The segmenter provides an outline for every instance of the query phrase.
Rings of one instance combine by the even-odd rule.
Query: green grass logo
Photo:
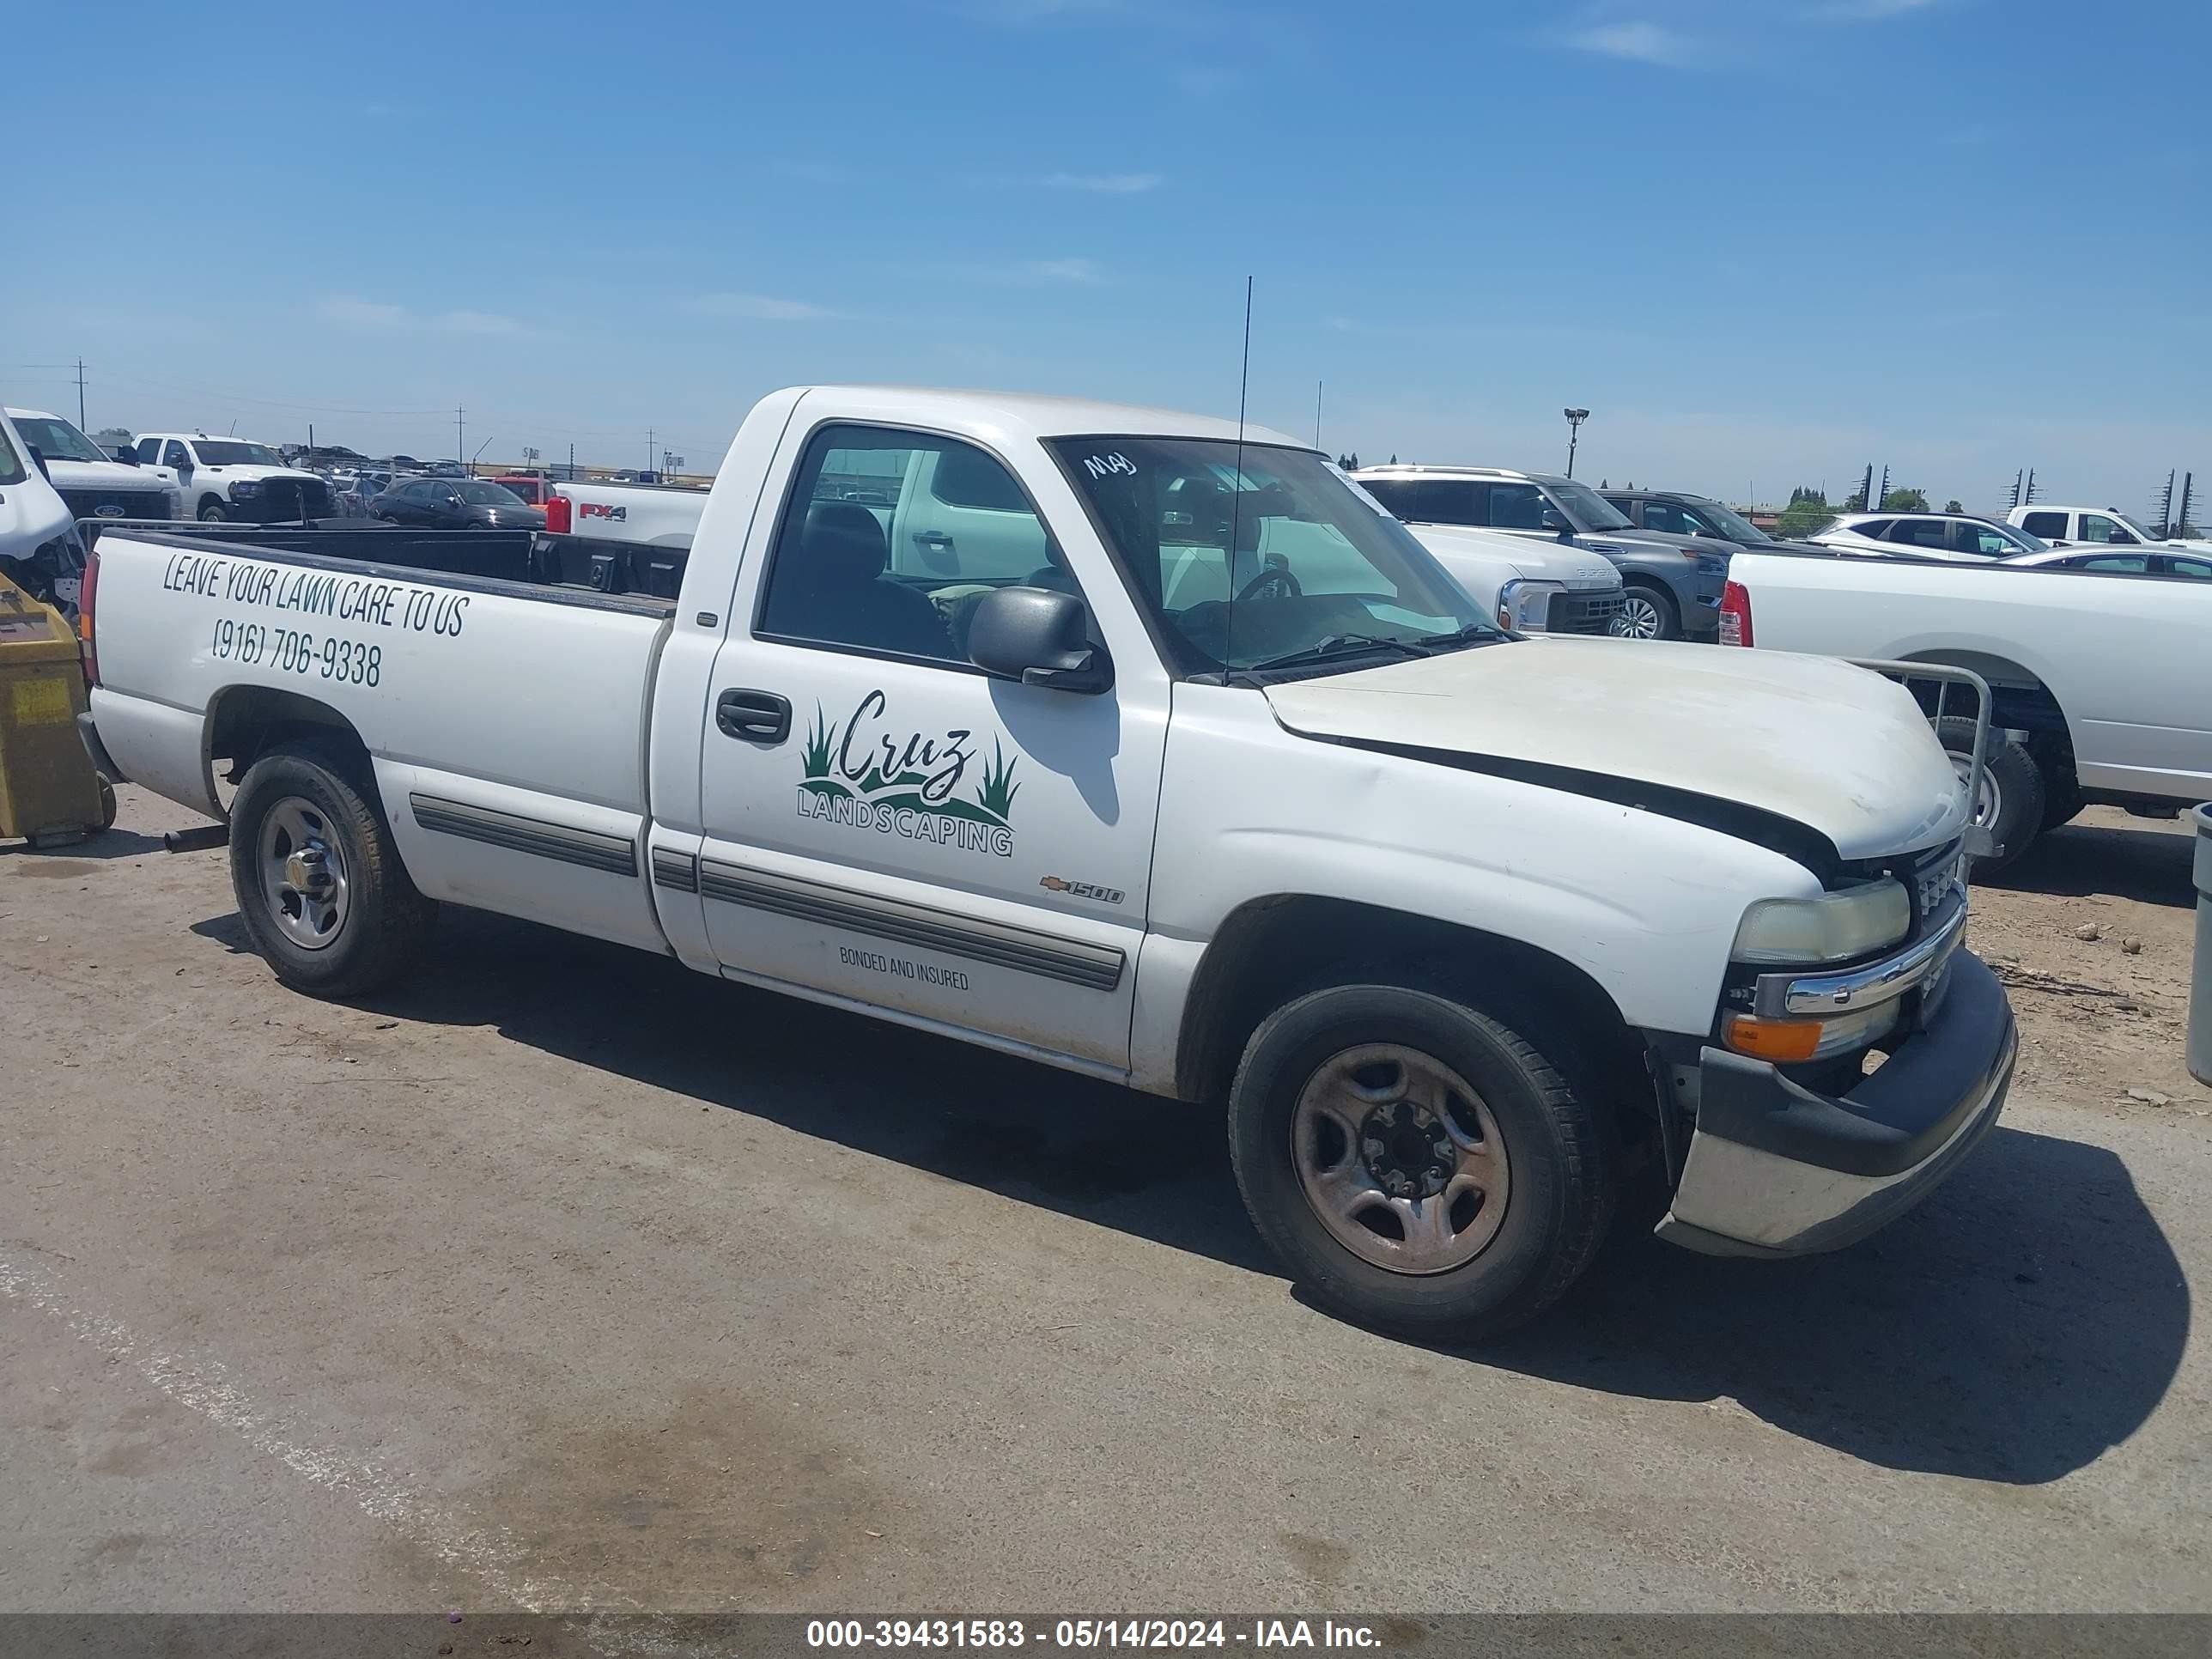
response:
[[[831,773],[831,761],[835,728],[828,725],[824,709],[817,702],[817,719],[808,736],[803,759],[803,781],[809,785],[818,783],[830,784],[838,793],[850,793],[834,782]]]
[[[1000,744],[995,738],[994,762],[986,768],[978,792],[978,805],[1002,823],[1009,820],[1013,799],[1021,786],[1011,781],[1011,774],[1018,760],[1011,762],[1005,759]]]

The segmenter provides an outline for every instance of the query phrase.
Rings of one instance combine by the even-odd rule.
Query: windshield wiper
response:
[[[1501,642],[1506,636],[1498,629],[1487,623],[1477,622],[1449,634],[1426,637],[1413,642],[1426,654],[1433,654],[1441,650],[1463,646],[1483,645]]]
[[[1414,657],[1426,654],[1421,647],[1401,638],[1338,633],[1323,638],[1312,646],[1249,665],[1245,672],[1261,672],[1298,666],[1373,649],[1395,649]]]

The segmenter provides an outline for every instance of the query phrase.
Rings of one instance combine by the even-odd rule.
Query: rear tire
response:
[[[2047,791],[2042,769],[2024,744],[1992,730],[1985,761],[1986,775],[1982,799],[1974,803],[1973,823],[1988,827],[1996,849],[1991,855],[1973,860],[1973,873],[1982,876],[1993,875],[2011,866],[2026,853],[2045,825]],[[1957,764],[1970,760],[1974,745],[1975,720],[1961,717],[1946,717],[1937,723],[1937,735]]]
[[[1614,1194],[1611,1142],[1595,1110],[1527,1038],[1486,1013],[1437,994],[1386,984],[1334,987],[1297,999],[1267,1018],[1249,1042],[1231,1093],[1230,1129],[1236,1178],[1256,1230],[1316,1301],[1357,1322],[1425,1341],[1462,1341],[1493,1336],[1539,1315],[1565,1293],[1595,1255],[1611,1217]]]
[[[356,782],[356,767],[323,746],[295,743],[270,751],[248,769],[232,805],[229,847],[234,894],[249,934],[281,981],[309,994],[332,999],[356,996],[390,983],[409,969],[430,933],[437,907],[414,888],[366,777]]]

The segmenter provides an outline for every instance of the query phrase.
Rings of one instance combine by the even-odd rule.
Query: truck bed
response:
[[[619,599],[627,607],[661,615],[672,613],[689,556],[688,550],[537,532],[426,530],[381,526],[252,526],[226,523],[83,521],[94,548],[101,533],[157,534],[235,549],[248,556],[392,578],[427,573],[469,582],[493,582],[545,592],[517,595],[571,603]]]

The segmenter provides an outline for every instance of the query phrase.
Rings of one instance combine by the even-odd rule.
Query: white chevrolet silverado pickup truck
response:
[[[325,997],[358,994],[407,970],[442,903],[485,908],[675,957],[702,972],[839,1006],[1194,1103],[1224,1102],[1237,1179],[1256,1227],[1313,1293],[1351,1317],[1429,1337],[1480,1335],[1532,1316],[1562,1293],[1596,1250],[1624,1179],[1664,1181],[1667,1237],[1718,1255],[1777,1255],[1838,1248],[1902,1212],[1973,1149],[2002,1109],[2016,1038],[1998,981],[1962,948],[1966,794],[1911,696],[1874,673],[1812,658],[1504,634],[1480,615],[1419,544],[1295,440],[1205,417],[1022,396],[831,386],[775,392],[754,408],[721,467],[673,601],[371,562],[379,532],[104,532],[88,578],[91,744],[126,777],[226,822],[236,896],[250,934],[283,981]],[[979,516],[902,562],[890,544],[917,456]]]
[[[2166,817],[2212,792],[2212,582],[2005,562],[1921,560],[1903,553],[1861,556],[1844,550],[1770,550],[1736,554],[1721,614],[1723,642],[1856,659],[1885,659],[1971,670],[1993,691],[1992,725],[1977,795],[1976,819],[1994,846],[1976,867],[1993,871],[2017,860],[2041,832],[2068,822],[2093,801],[2118,805],[2140,816]],[[1974,748],[1973,722],[1960,714],[1938,719],[1938,731],[1963,771]]]

